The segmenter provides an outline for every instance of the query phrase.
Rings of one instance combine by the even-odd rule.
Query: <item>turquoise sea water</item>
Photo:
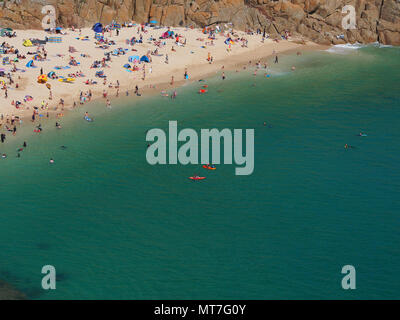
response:
[[[108,111],[103,104],[81,108],[62,120],[63,130],[53,129],[54,121],[43,121],[44,133],[31,135],[33,126],[29,124],[16,138],[10,137],[0,150],[8,154],[8,158],[0,161],[0,279],[10,283],[33,299],[320,299],[399,298],[400,282],[400,172],[397,167],[400,160],[400,49],[367,47],[344,54],[316,52],[281,57],[270,78],[265,78],[262,71],[253,77],[252,70],[228,73],[225,82],[217,76],[206,81],[210,90],[205,96],[196,93],[201,83],[190,84],[179,89],[177,99],[154,97],[125,99]],[[234,176],[234,165],[219,165],[215,171],[207,171],[196,165],[149,166],[146,161],[146,130],[153,128],[168,129],[168,120],[178,120],[178,128],[232,128],[255,128],[255,170],[251,176]],[[57,289],[49,292],[41,289],[41,268],[49,263],[57,269]],[[342,265],[355,265],[357,273],[357,290],[341,289]],[[95,116],[95,122],[89,124],[81,118],[86,110]],[[206,180],[196,183],[186,178],[194,174],[206,175]],[[29,147],[16,159],[16,151],[25,139]],[[345,143],[357,148],[344,150]],[[288,71],[293,64],[297,67],[295,72]],[[362,130],[368,137],[356,136]],[[57,162],[53,165],[48,164],[51,157]]]

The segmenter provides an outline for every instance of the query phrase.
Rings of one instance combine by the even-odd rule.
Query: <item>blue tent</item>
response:
[[[140,57],[138,56],[130,56],[128,59],[129,62],[134,62],[135,60],[138,61],[140,60]]]
[[[26,65],[26,67],[30,68],[31,66],[32,68],[33,60],[30,60]]]
[[[52,78],[54,74],[55,76],[55,72],[53,71],[50,72],[46,75],[51,78],[51,76]]]
[[[131,68],[130,64],[126,64],[122,67],[127,68]]]
[[[148,62],[146,63],[150,62],[148,57],[144,55],[140,58],[141,63],[142,62]]]
[[[101,23],[97,23],[93,25],[92,29],[97,33],[101,33],[103,31],[103,27]]]

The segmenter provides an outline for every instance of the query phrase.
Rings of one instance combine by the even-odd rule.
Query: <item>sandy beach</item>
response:
[[[140,94],[151,92],[161,94],[162,90],[175,88],[185,81],[192,81],[214,74],[237,68],[244,64],[254,64],[272,55],[278,55],[293,50],[319,50],[322,46],[299,39],[282,40],[278,42],[270,39],[263,41],[261,34],[247,34],[241,30],[215,34],[215,39],[211,39],[199,29],[179,28],[158,28],[146,27],[142,31],[135,26],[120,29],[119,34],[114,30],[105,32],[103,36],[104,42],[98,42],[95,38],[95,32],[89,28],[80,30],[62,30],[63,34],[52,34],[39,30],[17,30],[17,37],[1,39],[6,48],[18,49],[23,57],[14,62],[16,54],[1,54],[1,60],[8,59],[12,62],[1,66],[4,76],[0,78],[2,82],[0,113],[2,128],[6,127],[11,131],[9,124],[14,117],[32,120],[32,114],[36,109],[36,120],[40,117],[62,117],[65,111],[91,100],[102,98],[110,102],[118,96],[133,96],[132,90],[138,87]],[[61,43],[48,42],[40,48],[36,45],[27,47],[22,44],[27,39],[36,39],[43,40],[47,37],[61,37]],[[51,71],[55,73],[54,79],[47,77],[47,81],[41,84],[37,81],[42,72],[46,77]],[[180,35],[179,39],[171,38],[159,39],[168,30]],[[151,62],[129,61],[130,56],[144,57],[145,54]],[[104,61],[105,53],[120,49],[120,55],[109,54],[110,60]],[[142,37],[142,43],[131,43],[132,36],[138,40]],[[107,78],[100,78],[95,75],[100,70]],[[34,68],[26,66],[33,59]],[[93,68],[93,61],[98,61],[98,68]],[[232,38],[232,42],[225,44],[227,38]],[[96,84],[88,84],[87,81],[94,81]],[[131,68],[123,68],[127,63]],[[61,77],[71,81],[62,81]],[[11,76],[12,84],[7,75]],[[185,80],[185,70],[188,78]],[[114,44],[108,45],[109,40]]]

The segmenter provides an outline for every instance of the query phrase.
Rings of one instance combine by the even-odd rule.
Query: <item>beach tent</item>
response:
[[[32,42],[28,39],[23,42],[23,46],[27,47],[31,47],[32,46]]]
[[[40,83],[46,83],[48,79],[47,76],[48,75],[42,74],[44,75],[40,75],[38,78],[37,82]]]
[[[234,44],[234,41],[229,38],[227,39],[223,42],[227,45]]]
[[[56,76],[55,72],[53,71],[50,72],[46,75],[50,78],[52,78]]]
[[[32,66],[33,64],[33,60],[30,60],[26,65],[26,67],[31,68],[29,67],[34,67]]]
[[[136,55],[137,56],[130,56],[128,59],[129,62],[139,61],[140,59],[140,57]]]
[[[149,58],[147,56],[143,55],[140,59],[141,62],[148,62],[146,63],[150,62]]]
[[[97,23],[93,25],[92,30],[96,32],[97,33],[101,33],[103,31],[103,27],[101,23]]]
[[[123,67],[129,69],[127,68],[131,68],[130,64],[125,64]]]

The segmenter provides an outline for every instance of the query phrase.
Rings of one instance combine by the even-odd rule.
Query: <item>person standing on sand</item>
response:
[[[170,84],[173,85],[174,85],[174,75],[173,77],[172,75]]]
[[[166,54],[166,56],[165,63],[168,64],[169,62],[168,58],[168,54]]]

